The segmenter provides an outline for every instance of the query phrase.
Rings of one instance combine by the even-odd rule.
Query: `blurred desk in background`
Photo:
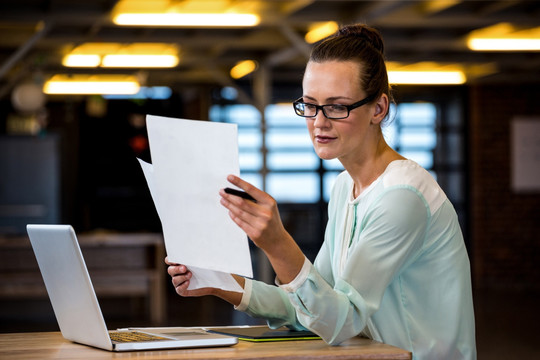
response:
[[[150,324],[161,325],[166,321],[166,296],[165,281],[166,269],[164,261],[165,253],[162,235],[155,233],[134,233],[94,232],[78,234],[78,239],[97,295],[100,300],[105,297],[138,297],[146,300]],[[0,300],[12,299],[48,298],[44,284],[29,240],[27,236],[2,236],[0,240]]]

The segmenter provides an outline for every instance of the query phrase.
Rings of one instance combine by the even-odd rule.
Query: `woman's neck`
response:
[[[391,162],[397,160],[402,160],[406,159],[392,149],[381,136],[380,140],[371,153],[363,154],[351,161],[341,161],[344,167],[352,178],[354,183],[354,198],[356,198],[380,176]]]

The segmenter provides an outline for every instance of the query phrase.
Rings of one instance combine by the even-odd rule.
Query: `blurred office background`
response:
[[[536,1],[442,1],[186,0],[133,1],[128,0],[4,0],[0,1],[0,283],[0,328],[2,332],[54,330],[58,328],[25,233],[26,223],[70,223],[86,241],[83,248],[108,325],[195,325],[259,323],[233,312],[232,307],[216,299],[183,299],[175,295],[160,259],[163,251],[159,220],[136,157],[151,161],[145,125],[145,114],[238,124],[241,175],[279,200],[283,222],[311,260],[322,242],[326,216],[326,206],[333,179],[342,170],[338,161],[320,161],[312,151],[304,121],[293,114],[291,102],[300,96],[303,69],[313,43],[340,24],[363,22],[379,29],[383,36],[396,103],[392,108],[392,121],[384,130],[390,145],[423,166],[439,181],[459,214],[473,270],[479,359],[534,357],[540,354],[535,342],[540,282],[540,3]],[[256,249],[252,249],[255,277],[272,283],[274,275]],[[167,18],[151,19],[149,14],[169,13]],[[214,14],[233,14],[241,17],[220,19]],[[92,88],[101,81],[110,81],[104,88]],[[74,81],[82,82],[82,88],[74,88]]]

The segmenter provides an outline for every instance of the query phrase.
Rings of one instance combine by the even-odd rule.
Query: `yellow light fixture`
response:
[[[119,13],[113,17],[113,22],[118,25],[129,26],[153,26],[176,27],[242,27],[255,26],[260,23],[260,18],[257,14],[237,13]]]
[[[330,22],[318,23],[311,26],[305,36],[306,42],[310,43],[314,43],[325,38],[330,35],[334,34],[339,28],[338,24],[333,21],[328,21]]]
[[[58,74],[53,76],[50,80],[46,81],[43,88],[43,92],[50,95],[64,94],[73,95],[84,95],[97,94],[101,95],[112,94],[136,94],[139,90],[140,86],[137,80],[134,76],[124,75],[64,75]]]
[[[130,68],[134,67],[139,68],[168,68],[175,67],[179,62],[178,49],[176,45],[161,43],[134,43],[130,44],[110,43],[85,43],[74,49],[64,57],[62,62],[64,66],[71,67],[101,67]]]
[[[112,19],[115,24],[127,26],[161,26],[184,27],[237,27],[256,26],[261,22],[258,13],[261,9],[261,4],[250,0],[237,0],[233,1],[227,0],[155,0],[151,1],[131,0],[119,0],[112,11]]]
[[[175,67],[179,61],[178,57],[174,55],[148,55],[126,54],[112,55],[104,55],[101,65],[103,67],[123,67],[127,68],[131,67],[142,68],[168,68]]]
[[[468,45],[471,50],[480,51],[540,51],[540,38],[536,39],[513,38],[513,39],[498,38],[488,39],[473,38],[469,40]]]
[[[62,65],[69,67],[98,67],[101,62],[101,57],[96,54],[69,54],[64,57],[62,61]]]
[[[467,79],[464,71],[457,65],[445,65],[429,62],[424,62],[407,65],[401,65],[397,63],[389,62],[387,64],[389,80],[390,84],[431,85],[455,85],[464,84]]]
[[[230,70],[230,74],[232,78],[237,79],[241,78],[256,70],[257,66],[256,62],[252,60],[245,60],[238,63]]]
[[[388,74],[390,84],[402,84],[441,85],[462,84],[466,82],[465,74],[461,71],[389,71]]]
[[[476,30],[471,32],[467,39],[467,44],[470,49],[476,51],[540,51],[540,27],[525,29],[519,29],[509,23],[500,23],[495,25],[481,29]]]
[[[460,3],[462,1],[460,0],[427,0],[429,1],[424,1],[422,4],[423,10],[428,14],[432,14],[443,11],[456,5]]]

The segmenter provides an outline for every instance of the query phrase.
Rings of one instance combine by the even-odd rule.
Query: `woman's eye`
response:
[[[334,112],[339,112],[346,111],[346,107],[342,105],[336,104],[330,106],[330,110]]]

